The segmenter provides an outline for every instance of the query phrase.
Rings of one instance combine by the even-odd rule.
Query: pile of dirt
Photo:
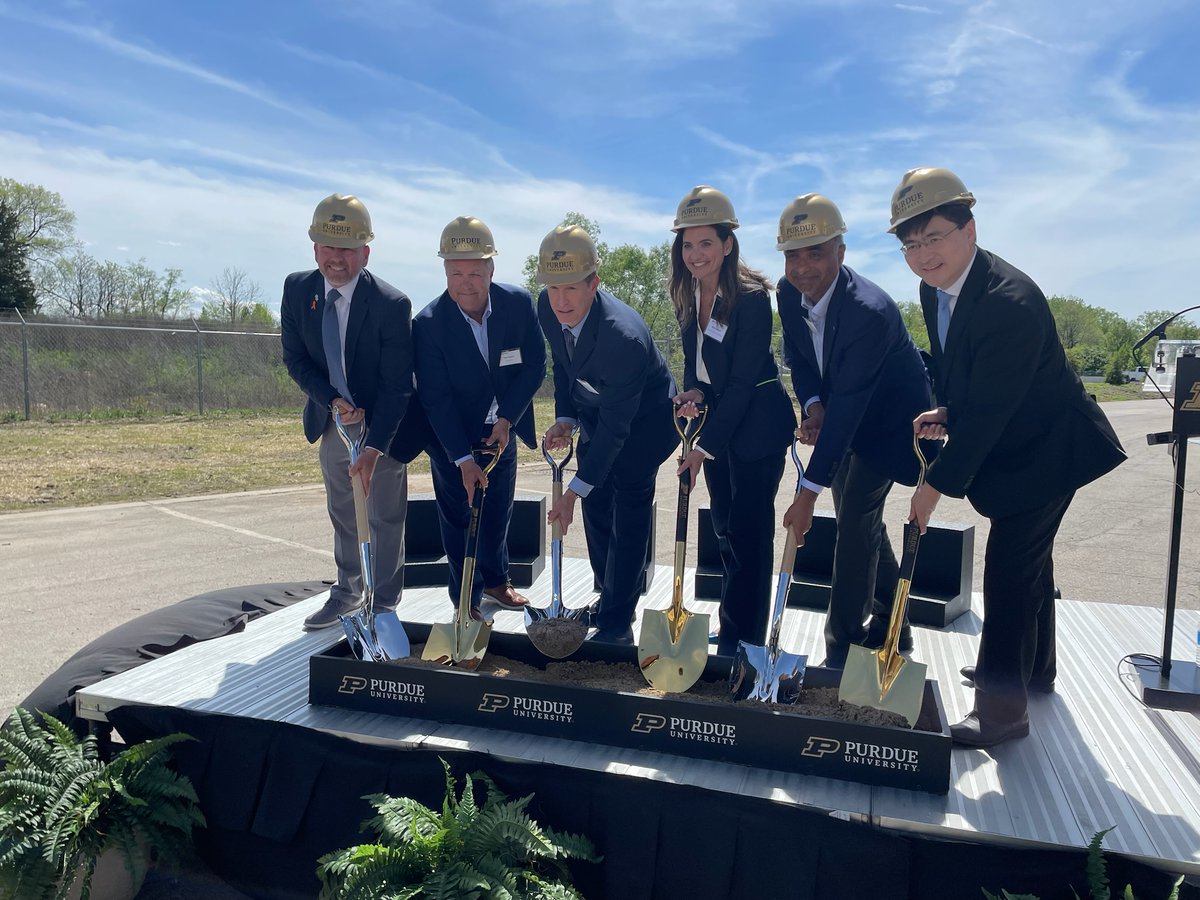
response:
[[[737,704],[769,709],[786,714],[854,722],[874,726],[908,727],[907,721],[897,714],[840,701],[836,687],[803,687],[795,704],[764,703],[752,700],[733,701],[726,681],[699,681],[685,693],[672,694],[652,688],[633,664],[582,660],[567,660],[547,663],[544,669],[516,660],[490,653],[480,663],[474,673],[486,676],[637,694],[710,704]],[[437,663],[420,660],[420,647],[414,647],[412,657],[391,664],[436,668]]]

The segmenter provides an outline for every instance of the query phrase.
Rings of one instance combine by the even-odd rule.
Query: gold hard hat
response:
[[[890,233],[894,233],[899,225],[928,211],[949,203],[965,203],[969,208],[975,204],[975,198],[966,188],[962,180],[948,169],[933,167],[913,168],[906,172],[892,196],[891,209]]]
[[[810,193],[797,197],[787,205],[780,216],[777,240],[777,250],[784,251],[805,248],[821,244],[846,232],[847,228],[839,209],[830,199],[815,193]]]
[[[359,248],[370,242],[374,237],[369,213],[361,201],[354,195],[333,194],[321,201],[314,212],[312,224],[309,230],[309,236],[316,244],[340,248]]]
[[[704,226],[726,225],[735,230],[739,225],[732,203],[724,193],[710,186],[701,185],[696,187],[683,198],[678,207],[672,231],[677,233],[689,227]]]
[[[598,270],[599,262],[594,242],[586,230],[577,225],[560,225],[547,235],[541,243],[538,254],[537,281],[547,285],[564,285],[582,281]]]
[[[469,216],[460,216],[448,224],[443,230],[440,238],[438,256],[448,260],[485,259],[495,256],[497,252],[492,233],[486,224],[477,218]]]

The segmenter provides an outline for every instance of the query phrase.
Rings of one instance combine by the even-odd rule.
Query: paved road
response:
[[[332,572],[331,534],[319,485],[288,489],[0,515],[0,565],[5,589],[0,599],[0,706],[6,713],[76,649],[116,625],[142,613],[200,593],[232,586],[329,578]],[[1108,404],[1106,408],[1131,458],[1114,473],[1080,492],[1061,529],[1056,556],[1058,581],[1066,597],[1159,607],[1163,603],[1173,469],[1166,447],[1147,447],[1144,434],[1170,429],[1170,409],[1162,402],[1143,401]],[[1179,599],[1180,607],[1200,608],[1200,477],[1200,447],[1193,446],[1194,464],[1187,485]],[[669,465],[659,475],[658,562],[670,565],[676,483]],[[975,586],[979,590],[986,526],[965,502],[944,500],[937,512],[942,520],[977,524]],[[544,465],[529,465],[519,473],[519,490],[545,493],[549,483]],[[906,518],[909,489],[896,488],[889,503],[886,521],[898,527]],[[580,522],[567,534],[567,554],[585,556]],[[413,479],[413,493],[431,490],[427,476]],[[781,501],[794,489],[790,475],[781,489]],[[694,503],[708,502],[702,486]]]

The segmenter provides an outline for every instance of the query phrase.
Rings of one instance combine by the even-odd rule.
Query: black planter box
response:
[[[482,675],[451,667],[437,668],[366,662],[351,657],[344,642],[310,659],[309,703],[597,743],[935,793],[948,792],[951,742],[935,681],[927,681],[920,718],[914,729],[870,725],[790,714],[744,704],[716,704],[522,680]],[[543,668],[546,662],[523,634],[496,633],[492,635],[488,651]],[[636,648],[585,644],[573,658],[636,664]],[[809,667],[804,680],[807,687],[837,687],[841,672]],[[726,682],[731,659],[713,656],[702,679]],[[430,632],[427,623],[404,623],[412,643],[422,643]]]

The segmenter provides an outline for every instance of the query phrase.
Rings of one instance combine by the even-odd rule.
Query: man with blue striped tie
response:
[[[285,366],[307,396],[303,414],[305,434],[311,444],[320,441],[319,456],[333,530],[337,579],[323,608],[304,621],[307,629],[330,627],[361,604],[362,582],[351,478],[361,478],[367,497],[375,571],[375,609],[392,609],[398,603],[403,581],[403,546],[407,496],[406,463],[426,444],[421,439],[412,454],[395,442],[413,390],[413,349],[411,333],[411,303],[406,295],[365,270],[373,235],[369,214],[359,198],[335,193],[318,204],[309,230],[318,269],[287,276],[281,310],[281,336]],[[335,409],[346,427],[365,422],[366,442],[354,466],[350,467],[349,452],[338,435],[332,418]]]

